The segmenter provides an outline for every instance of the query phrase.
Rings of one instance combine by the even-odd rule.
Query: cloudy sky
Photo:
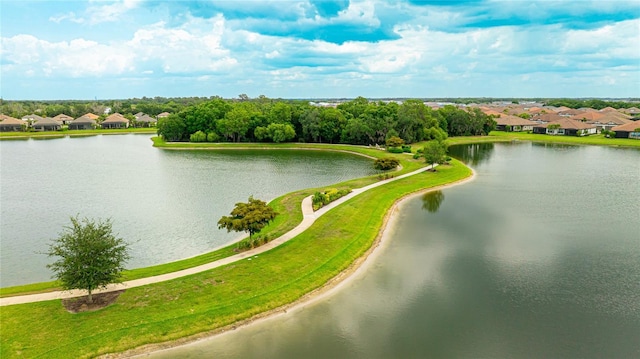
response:
[[[60,1],[0,0],[1,39],[0,56],[0,95],[5,99],[116,99],[136,97],[220,96],[230,98],[243,94],[275,98],[432,97],[640,97],[640,1],[482,1],[345,0],[267,1]]]

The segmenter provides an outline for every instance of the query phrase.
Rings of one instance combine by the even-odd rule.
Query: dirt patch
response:
[[[75,313],[91,311],[95,311],[106,307],[114,303],[117,299],[125,290],[119,290],[110,292],[93,294],[92,303],[88,303],[88,296],[67,299],[63,299],[62,303],[66,310],[71,313]]]

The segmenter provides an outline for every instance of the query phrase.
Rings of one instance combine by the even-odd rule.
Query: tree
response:
[[[218,222],[218,229],[226,228],[228,232],[233,231],[239,232],[241,231],[248,232],[251,238],[253,234],[260,232],[265,226],[275,218],[278,213],[269,206],[263,201],[254,198],[250,196],[247,203],[240,202],[235,204],[235,208],[231,211],[230,216],[223,216]]]
[[[58,238],[51,243],[47,255],[51,257],[59,257],[56,261],[46,266],[54,272],[54,277],[60,281],[64,289],[83,289],[88,291],[88,302],[92,304],[92,293],[95,289],[102,288],[111,283],[119,283],[125,262],[130,258],[128,244],[121,238],[117,238],[112,232],[112,224],[110,219],[96,221],[86,218],[81,220],[77,217],[71,217],[72,225],[65,228]]]
[[[386,145],[389,147],[399,147],[403,145],[404,145],[405,141],[401,138],[396,136],[393,136],[386,140]]]
[[[435,170],[434,163],[440,163],[444,162],[446,156],[447,148],[446,144],[442,141],[432,140],[428,141],[424,148],[423,152],[425,159],[426,163],[430,164],[434,172]]]
[[[187,134],[185,133],[186,127],[184,121],[177,115],[173,114],[168,117],[160,119],[157,126],[158,127],[157,132],[164,140],[169,141],[179,141],[183,139]]]

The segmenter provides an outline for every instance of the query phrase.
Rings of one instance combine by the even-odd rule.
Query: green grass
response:
[[[27,132],[0,132],[0,140],[7,139],[41,138],[52,138],[68,136],[88,136],[102,134],[115,134],[138,133],[156,134],[157,129],[153,127],[149,128],[132,128],[120,129],[105,129],[83,130],[71,130]]]
[[[450,166],[443,166],[435,173],[427,172],[387,184],[364,193],[339,206],[318,219],[307,231],[288,242],[251,260],[245,260],[209,271],[170,281],[127,290],[114,305],[96,312],[69,314],[62,307],[59,300],[2,307],[2,324],[1,353],[2,358],[23,357],[46,357],[51,358],[90,357],[111,352],[119,352],[146,344],[173,340],[223,327],[293,302],[321,286],[347,268],[368,250],[378,235],[386,213],[396,200],[414,191],[455,181],[470,175],[471,171],[457,160]]]
[[[568,144],[593,145],[615,146],[622,147],[633,147],[640,148],[640,140],[612,138],[605,138],[602,134],[579,137],[575,136],[555,136],[543,134],[531,134],[524,132],[515,132],[493,131],[487,136],[471,136],[449,137],[448,141],[450,145],[461,144],[485,142],[498,142],[525,141]],[[421,142],[412,145],[414,149],[422,148],[427,142]]]

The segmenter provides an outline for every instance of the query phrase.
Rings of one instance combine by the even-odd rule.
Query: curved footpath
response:
[[[334,201],[314,212],[312,206],[312,196],[306,197],[302,202],[303,219],[300,224],[280,237],[261,246],[235,255],[202,265],[170,273],[128,281],[120,284],[110,284],[104,289],[94,291],[94,294],[126,289],[170,280],[198,273],[229,264],[243,259],[247,259],[272,249],[292,239],[307,229],[321,216],[333,208],[366,191],[393,181],[408,177],[425,171],[432,166],[428,166],[418,170],[385,180],[377,182],[367,186],[352,190],[352,192]],[[86,290],[72,290],[68,291],[60,291],[0,298],[0,306],[3,306],[77,297],[86,295]]]

